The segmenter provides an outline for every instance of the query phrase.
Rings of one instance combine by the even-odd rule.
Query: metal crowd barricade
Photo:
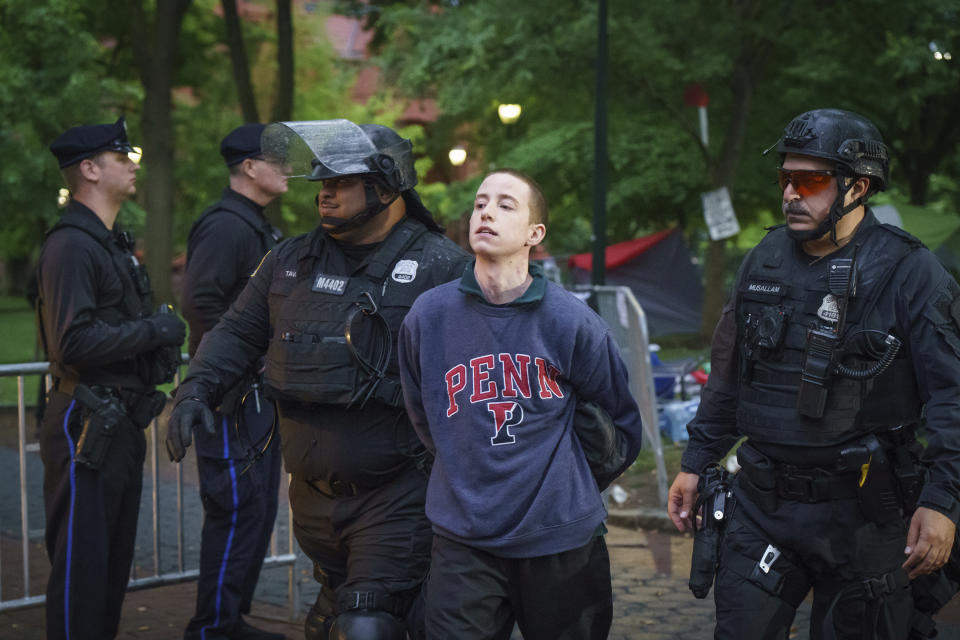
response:
[[[152,533],[150,542],[152,550],[152,571],[143,576],[137,576],[137,560],[133,564],[128,589],[134,590],[195,580],[199,574],[198,568],[185,568],[184,478],[182,464],[176,465],[176,570],[161,571],[161,550],[166,542],[161,536],[160,501],[161,484],[159,460],[159,420],[155,419],[146,432],[149,447],[144,471],[145,479],[150,478],[151,492],[149,503],[152,514]],[[25,378],[32,375],[43,376],[48,390],[50,386],[49,363],[45,362],[0,365],[0,377],[17,377],[17,423],[19,474],[20,524],[20,552],[22,563],[23,592],[20,598],[4,599],[3,567],[0,563],[0,612],[40,605],[45,602],[45,594],[32,594],[30,565],[31,555],[30,544],[31,534],[41,538],[42,530],[31,531],[29,526],[28,465],[28,454],[39,450],[37,443],[27,444],[27,415],[25,397]],[[279,553],[278,542],[281,532],[276,522],[270,546],[270,555],[265,558],[263,567],[287,566],[287,592],[288,618],[294,621],[300,608],[300,584],[297,579],[294,565],[297,558],[297,548],[294,543],[292,510],[287,506],[287,553]],[[178,371],[174,383],[179,384],[181,375]]]
[[[607,323],[619,348],[629,373],[631,390],[640,408],[644,433],[644,446],[652,449],[655,455],[658,484],[658,494],[661,505],[666,507],[668,494],[668,482],[657,413],[653,371],[650,358],[648,329],[644,311],[628,286],[575,285],[572,291],[588,293],[592,296],[592,306]]]

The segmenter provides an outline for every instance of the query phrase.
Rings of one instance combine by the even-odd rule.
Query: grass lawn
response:
[[[42,361],[43,358],[36,349],[36,337],[34,313],[26,299],[21,297],[0,296],[0,364],[9,364]],[[17,377],[0,377],[0,405],[17,405]],[[36,401],[40,375],[31,375],[26,378],[25,396],[28,405],[33,405]]]

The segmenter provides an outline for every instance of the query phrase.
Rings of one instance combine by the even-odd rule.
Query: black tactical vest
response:
[[[737,286],[737,321],[741,384],[737,412],[738,428],[744,434],[759,441],[788,445],[827,446],[843,443],[858,434],[918,421],[921,402],[905,344],[888,369],[873,379],[855,380],[835,374],[830,377],[826,406],[822,418],[811,418],[798,413],[797,400],[809,328],[833,328],[838,320],[840,302],[828,289],[828,275],[833,259],[851,257],[856,246],[856,292],[849,298],[844,325],[840,330],[842,350],[841,363],[861,370],[878,361],[886,334],[894,331],[896,317],[883,317],[875,306],[882,295],[893,295],[885,288],[901,260],[920,243],[911,236],[889,225],[876,224],[863,228],[847,246],[813,263],[805,260],[796,242],[787,236],[785,227],[774,228],[746,259]]]
[[[422,250],[411,248],[427,230],[421,223],[408,218],[400,222],[368,258],[362,271],[351,276],[323,272],[317,260],[309,255],[309,237],[301,242],[298,250],[278,253],[269,292],[271,327],[264,379],[274,397],[305,402],[357,406],[367,397],[391,406],[402,406],[402,399],[395,346],[400,326],[417,296],[438,283],[426,273],[417,273]],[[385,358],[385,375],[377,379],[361,368],[348,343],[347,324],[351,318],[349,336],[354,349],[370,362]],[[329,250],[339,250],[330,242]]]
[[[125,232],[121,233],[107,229],[90,215],[69,211],[65,211],[56,225],[48,231],[47,236],[65,228],[78,228],[94,238],[109,254],[123,288],[122,303],[117,307],[98,307],[95,312],[95,316],[111,326],[115,326],[125,321],[145,318],[153,312],[152,288],[145,266],[141,264],[132,253],[133,241],[131,236]]]

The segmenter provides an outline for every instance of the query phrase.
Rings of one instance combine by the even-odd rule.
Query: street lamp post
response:
[[[599,0],[598,9],[598,22],[595,101],[594,202],[593,238],[594,242],[592,257],[591,281],[593,285],[605,285],[606,202],[607,125],[606,99],[607,51],[607,0]]]

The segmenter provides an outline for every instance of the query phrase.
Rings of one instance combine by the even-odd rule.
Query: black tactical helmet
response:
[[[838,168],[852,176],[870,177],[870,194],[885,190],[889,183],[889,158],[888,151],[877,128],[867,119],[855,113],[837,109],[816,109],[797,116],[787,125],[781,138],[776,145],[777,152],[781,154],[781,162],[784,154],[790,153],[821,158],[838,162]]]
[[[418,183],[413,158],[411,141],[402,137],[389,127],[376,124],[357,125],[371,147],[346,145],[331,153],[315,160],[309,180],[322,180],[346,175],[371,174],[376,175],[391,192],[402,192],[413,188]]]
[[[313,182],[347,176],[363,176],[367,208],[346,222],[338,219],[322,220],[325,224],[336,225],[340,231],[359,226],[388,207],[390,203],[384,204],[374,185],[404,199],[408,215],[421,221],[431,230],[443,230],[422,203],[414,188],[417,182],[411,141],[402,137],[389,127],[375,124],[358,125],[343,119],[334,120],[272,123],[266,127],[260,141],[263,153],[282,159],[289,166],[289,177],[304,177]]]

